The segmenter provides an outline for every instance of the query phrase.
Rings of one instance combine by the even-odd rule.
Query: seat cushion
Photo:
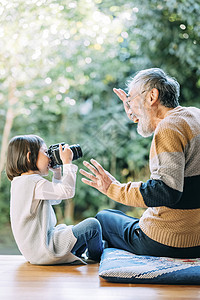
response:
[[[158,284],[188,284],[186,285],[195,284],[200,284],[200,258],[192,259],[177,259],[166,257],[162,257],[144,256],[136,255],[126,251],[113,248],[106,248],[103,253],[101,259],[99,271],[99,276],[110,282],[123,283],[137,283],[147,284],[151,283]]]

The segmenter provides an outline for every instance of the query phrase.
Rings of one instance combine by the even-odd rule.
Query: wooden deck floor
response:
[[[101,300],[111,299],[116,300],[143,299],[147,300],[174,299],[200,299],[200,286],[180,286],[158,285],[111,284],[102,279],[99,278],[98,273],[99,264],[71,266],[64,265],[60,266],[37,266],[27,263],[22,255],[0,255],[0,300],[6,300],[10,299],[19,300],[30,300],[34,299],[41,300],[61,300],[65,299],[70,300],[88,299]]]

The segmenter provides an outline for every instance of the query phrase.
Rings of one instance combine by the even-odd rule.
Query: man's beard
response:
[[[151,121],[149,117],[147,116],[142,116],[144,117],[140,118],[138,123],[137,130],[138,134],[139,134],[144,137],[148,137],[152,135],[154,131],[151,126]]]

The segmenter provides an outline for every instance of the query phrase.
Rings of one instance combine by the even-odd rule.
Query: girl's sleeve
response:
[[[74,197],[75,193],[76,175],[78,167],[76,165],[70,164],[66,164],[64,165],[63,166],[63,175],[61,179],[62,180],[55,180],[55,179],[51,182],[45,179],[44,178],[37,182],[35,189],[35,194],[34,198],[36,199],[45,200],[55,200],[50,204],[58,204],[64,199],[69,199]]]

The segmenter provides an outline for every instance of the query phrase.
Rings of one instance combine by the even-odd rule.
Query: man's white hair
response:
[[[129,91],[133,89],[137,85],[139,85],[140,91],[141,92],[145,91],[149,91],[154,88],[156,88],[159,92],[159,97],[160,103],[166,107],[173,108],[178,106],[179,104],[180,86],[176,79],[166,74],[162,69],[158,68],[151,68],[149,69],[142,70],[138,72],[137,72],[135,76],[128,81],[127,86],[128,84],[128,89]]]

